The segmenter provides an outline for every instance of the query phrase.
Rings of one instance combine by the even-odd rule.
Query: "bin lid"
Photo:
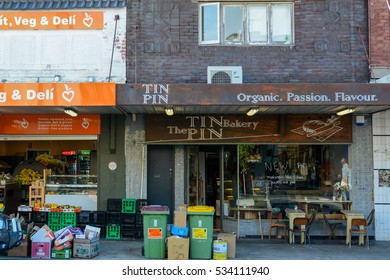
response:
[[[190,206],[187,208],[187,212],[190,213],[195,213],[204,214],[208,213],[213,214],[215,210],[213,206],[205,206],[199,205],[201,206]]]
[[[168,206],[156,205],[147,205],[149,206],[144,206],[141,208],[141,212],[164,212],[169,214],[169,208]]]

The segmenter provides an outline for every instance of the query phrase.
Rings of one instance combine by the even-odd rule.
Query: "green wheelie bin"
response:
[[[143,206],[141,209],[141,214],[143,215],[144,237],[144,242],[143,253],[145,258],[154,259],[162,259],[166,258],[166,244],[165,242],[167,234],[167,218],[169,214],[169,209],[167,206],[155,205],[148,206]]]
[[[212,255],[213,226],[213,220],[215,211],[214,207],[210,206],[189,206],[187,209],[187,213],[189,221],[190,252],[190,259],[211,259]]]

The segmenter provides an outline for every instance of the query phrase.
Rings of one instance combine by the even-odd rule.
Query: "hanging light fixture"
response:
[[[248,117],[249,116],[252,116],[256,114],[259,110],[258,108],[252,108],[246,113]]]
[[[174,115],[174,109],[172,108],[165,108],[165,111],[166,115],[170,116]]]
[[[355,112],[355,109],[353,108],[349,108],[342,110],[336,113],[338,116],[341,116]]]
[[[69,115],[73,117],[76,117],[78,114],[76,111],[71,108],[68,108],[68,107],[64,109],[64,112]]]

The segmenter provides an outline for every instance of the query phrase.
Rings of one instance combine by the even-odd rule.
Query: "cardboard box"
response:
[[[56,250],[52,249],[51,252],[51,257],[57,259],[70,259],[72,256],[72,249]]]
[[[187,204],[179,204],[176,210],[181,211],[187,211]]]
[[[23,240],[21,244],[18,246],[11,249],[7,251],[7,255],[9,256],[16,257],[29,257],[31,252],[31,241],[27,240]]]
[[[26,232],[27,233],[23,234],[23,238],[21,244],[18,246],[11,249],[7,251],[7,254],[8,256],[27,257],[31,255],[31,241],[29,237],[29,235],[31,232],[34,226],[33,223],[31,223],[27,225]]]
[[[72,233],[70,231],[66,231],[54,240],[54,246],[59,246],[64,243],[72,241],[74,237]]]
[[[51,230],[47,225],[44,225],[36,232],[32,235],[31,239],[32,243],[31,248],[31,257],[34,258],[50,258],[51,254],[52,241],[54,240],[55,236],[53,232]]]
[[[51,245],[52,241],[32,241],[31,250],[31,258],[50,258],[51,256]]]
[[[54,246],[52,250],[54,249],[55,250],[63,250],[72,248],[73,244],[73,242],[72,241],[68,241],[64,243],[62,243],[62,244],[58,246]]]
[[[73,241],[73,257],[76,258],[83,258],[88,259],[93,258],[99,254],[99,239],[100,238],[96,237],[92,239],[82,238],[75,238]]]
[[[169,260],[188,260],[189,258],[189,238],[182,237],[176,236],[171,236],[167,238],[168,261]]]
[[[187,211],[177,210],[175,211],[174,212],[174,226],[178,227],[179,228],[186,228],[187,226]]]
[[[98,237],[100,237],[100,230],[102,230],[98,227],[94,227],[86,224],[85,231],[84,235],[86,239],[94,239]]]
[[[31,240],[36,242],[40,241],[43,242],[52,241],[55,237],[54,233],[51,230],[47,225],[44,225],[36,232],[32,235]]]
[[[236,250],[236,234],[234,233],[219,233],[217,237],[218,240],[222,240],[227,242],[228,246],[227,253],[228,258],[235,258]]]

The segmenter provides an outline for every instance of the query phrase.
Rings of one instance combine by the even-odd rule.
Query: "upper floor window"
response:
[[[293,18],[293,3],[263,3],[258,3],[250,2],[243,4],[213,3],[208,3],[200,4],[199,9],[199,41],[201,45],[271,45],[278,46],[293,45],[294,41]]]

